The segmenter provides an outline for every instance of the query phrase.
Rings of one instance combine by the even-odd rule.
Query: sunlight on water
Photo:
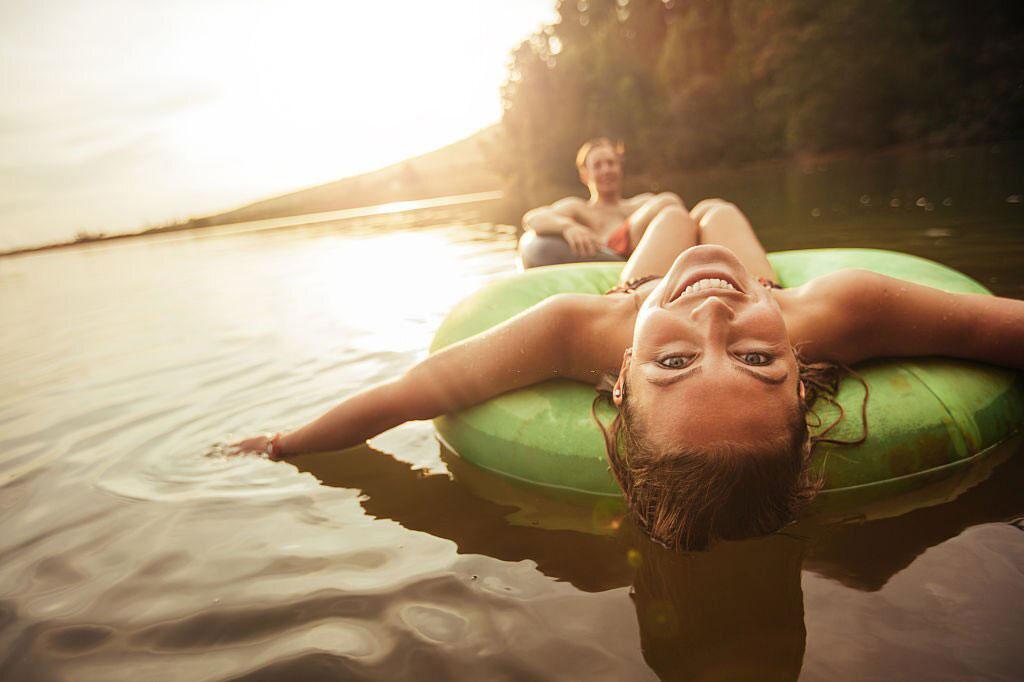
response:
[[[437,317],[474,289],[481,281],[460,267],[461,249],[440,234],[402,232],[351,241],[345,248],[343,264],[338,261],[338,253],[311,253],[303,266],[320,275],[318,281],[292,281],[295,289],[287,295],[301,305],[304,299],[303,290],[310,286],[325,292],[323,300],[305,302],[322,306],[318,313],[352,321],[366,336],[359,340],[363,347],[394,351],[423,349],[428,345]]]

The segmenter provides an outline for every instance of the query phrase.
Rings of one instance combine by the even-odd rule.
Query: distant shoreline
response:
[[[147,229],[135,232],[106,235],[102,234],[85,236],[69,241],[21,248],[0,252],[0,258],[29,254],[106,242],[182,232],[214,230],[221,234],[235,234],[283,229],[332,221],[397,213],[499,200],[505,196],[501,189],[482,192],[445,196],[416,200],[397,201],[359,207],[274,218],[269,218],[232,223],[204,224],[199,220],[167,226]]]
[[[69,241],[18,248],[0,252],[0,258],[113,241],[216,229],[221,234],[277,229],[336,220],[504,199],[513,207],[524,210],[530,206],[520,206],[524,197],[512,196],[495,187],[502,183],[496,175],[482,175],[483,162],[470,154],[479,148],[478,142],[492,134],[492,129],[486,129],[473,136],[442,149],[377,171],[265,200],[224,213],[193,219],[182,223],[117,234],[83,234]],[[723,164],[684,171],[681,175],[691,180],[761,168],[793,165],[806,170],[850,158],[880,158],[911,153],[946,155],[972,149],[989,149],[993,154],[1022,148],[1024,140],[1005,140],[981,145],[936,146],[908,143],[869,150],[850,149],[757,160],[737,165]],[[628,190],[669,189],[672,182],[657,174],[630,173]],[[531,206],[547,203],[561,196],[579,194],[579,185],[562,186],[552,183],[538,196],[532,196]],[[318,205],[343,205],[358,195],[365,200],[385,199],[359,206],[316,211]],[[430,198],[386,200],[388,194],[399,197],[431,192],[436,193]],[[305,206],[305,212],[290,215],[284,212]],[[451,182],[450,177],[462,178],[459,182]],[[508,215],[501,220],[518,220]],[[269,214],[274,217],[254,217]]]

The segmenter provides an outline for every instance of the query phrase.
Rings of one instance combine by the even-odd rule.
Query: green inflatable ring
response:
[[[814,467],[824,475],[824,494],[847,503],[872,501],[918,488],[964,470],[1013,434],[1024,420],[1021,376],[1013,371],[980,364],[937,358],[867,362],[857,369],[872,390],[867,412],[871,436],[860,446],[819,445],[814,451]],[[590,386],[567,380],[554,380],[505,394],[473,408],[434,420],[439,436],[450,449],[479,467],[535,484],[601,495],[620,495],[606,465],[603,440],[589,413],[595,390]],[[622,264],[582,264],[538,268],[491,283],[456,306],[439,328],[431,346],[432,352],[492,327],[549,296],[561,292],[602,293],[615,284]],[[773,253],[768,256],[783,285],[791,287],[842,268],[862,268],[954,292],[991,293],[972,279],[940,264],[910,255],[871,249],[824,249]],[[858,381],[845,380],[837,398],[846,409],[846,417],[831,434],[840,439],[856,439],[861,433],[860,409],[864,391]],[[836,416],[835,408],[821,401],[814,409],[827,424]],[[608,406],[602,415],[608,424],[615,412]]]

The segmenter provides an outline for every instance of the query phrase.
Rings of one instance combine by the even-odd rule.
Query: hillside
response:
[[[485,149],[494,144],[498,133],[498,126],[494,125],[478,132],[467,138],[432,152],[374,171],[257,202],[231,211],[191,221],[190,226],[208,226],[368,206],[393,202],[497,190],[502,187],[501,178],[487,165]]]

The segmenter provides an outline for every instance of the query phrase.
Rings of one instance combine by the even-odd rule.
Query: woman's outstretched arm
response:
[[[828,341],[829,348],[810,349],[813,355],[850,364],[875,357],[942,356],[974,360],[1002,366],[1024,369],[1024,301],[985,295],[952,293],[863,270],[847,270],[823,277],[807,286],[806,297],[824,303],[821,314],[809,322],[819,328],[836,330],[839,334]]]
[[[586,296],[557,294],[492,329],[453,345],[423,360],[399,377],[354,394],[314,421],[280,437],[275,453],[282,457],[297,453],[334,450],[353,446],[406,421],[428,419],[477,404],[502,393],[558,376],[573,376],[573,339],[580,338],[580,324],[586,324]],[[241,452],[266,450],[269,441],[265,436],[237,442],[235,448]]]

